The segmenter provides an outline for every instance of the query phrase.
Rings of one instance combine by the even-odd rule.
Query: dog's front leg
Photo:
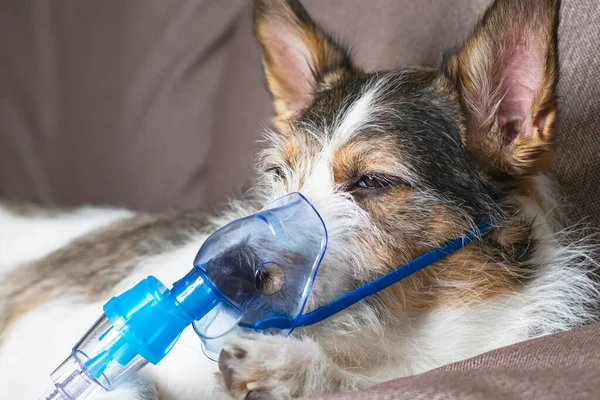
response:
[[[316,395],[333,392],[357,389],[367,387],[373,383],[367,378],[355,375],[343,370],[328,357],[317,343],[309,339],[299,339],[291,337],[283,337],[254,334],[237,338],[226,344],[219,357],[219,366],[221,373],[221,382],[225,390],[236,399],[259,400],[277,400],[295,397]]]

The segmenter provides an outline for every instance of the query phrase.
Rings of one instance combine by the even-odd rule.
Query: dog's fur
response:
[[[71,212],[2,207],[0,211],[0,374],[3,395],[12,394],[12,398],[35,398],[50,382],[45,379],[97,315],[103,302],[149,274],[171,283],[188,270],[195,253],[207,234],[229,221],[253,213],[266,202],[293,191],[302,192],[319,210],[329,230],[330,243],[306,308],[311,310],[464,232],[485,219],[495,227],[491,233],[454,254],[378,294],[314,326],[296,331],[292,337],[254,335],[235,338],[224,347],[218,365],[204,358],[194,333],[186,332],[171,354],[157,367],[150,367],[128,386],[102,396],[107,399],[200,399],[228,395],[242,399],[275,399],[362,388],[380,381],[423,371],[505,345],[578,326],[597,319],[598,284],[594,280],[593,248],[561,226],[555,189],[546,174],[550,165],[552,132],[557,113],[556,88],[559,72],[557,41],[560,0],[496,0],[466,42],[455,51],[446,55],[440,68],[409,68],[367,74],[355,66],[345,50],[322,31],[296,0],[255,0],[255,30],[276,112],[268,147],[260,157],[259,177],[252,197],[234,201],[217,217],[195,212],[148,215],[108,209],[83,209]]]

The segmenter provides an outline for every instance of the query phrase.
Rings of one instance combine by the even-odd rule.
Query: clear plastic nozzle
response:
[[[111,322],[104,316],[98,320],[84,337],[75,347],[72,353],[51,375],[54,385],[41,399],[48,400],[79,400],[90,399],[99,393],[113,388],[121,381],[127,378],[129,372],[133,372],[143,367],[148,362],[140,356],[135,357],[124,367],[117,364],[106,356],[107,352],[98,348],[109,347],[101,341],[112,340],[108,337],[113,330]],[[98,353],[94,359],[90,359],[87,354]]]

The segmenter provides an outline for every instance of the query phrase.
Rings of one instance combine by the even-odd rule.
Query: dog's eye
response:
[[[266,170],[266,173],[271,174],[273,174],[279,178],[282,179],[286,176],[285,175],[282,168],[280,167],[271,167]]]
[[[371,189],[380,189],[391,185],[391,182],[387,179],[380,177],[370,175],[366,175],[361,178],[356,184],[356,188]]]

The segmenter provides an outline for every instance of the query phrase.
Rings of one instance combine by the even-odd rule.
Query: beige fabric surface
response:
[[[532,399],[557,400],[600,399],[600,380],[598,376],[600,369],[600,323],[563,333],[557,334],[496,350],[468,360],[446,366],[428,373],[384,383],[362,392],[344,393],[321,397],[318,400],[422,400],[426,399],[471,400]]]

